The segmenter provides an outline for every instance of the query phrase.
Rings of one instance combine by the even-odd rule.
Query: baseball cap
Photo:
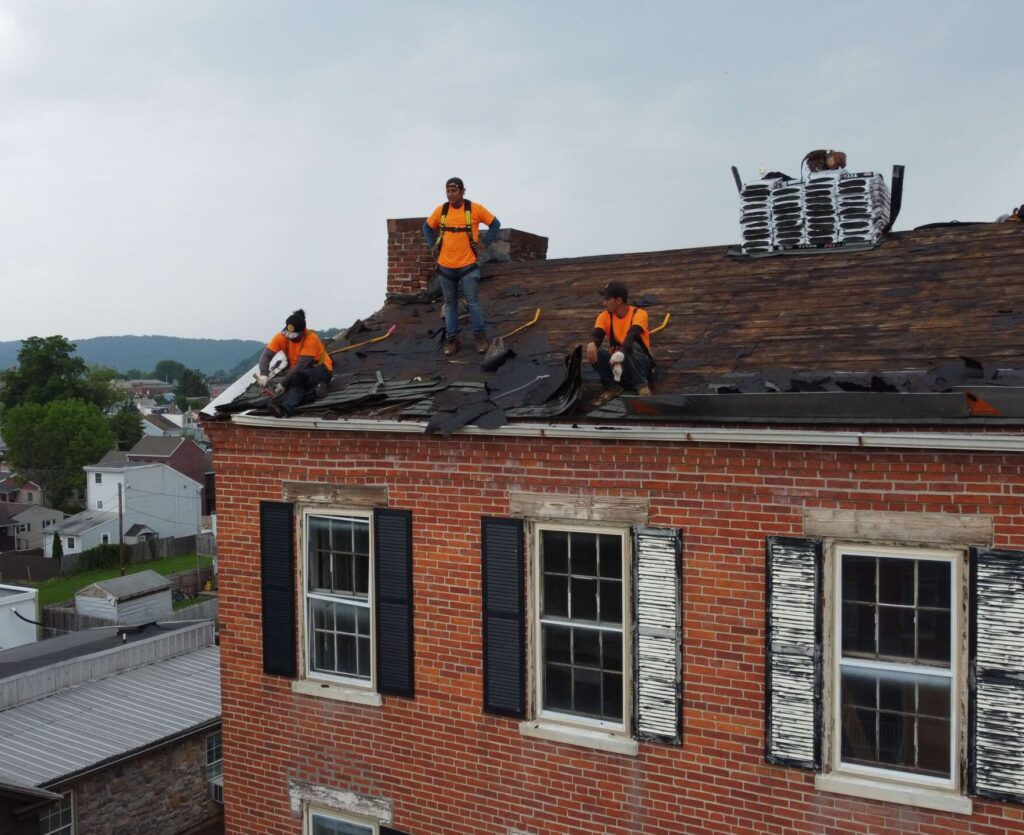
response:
[[[613,298],[620,298],[624,301],[628,301],[628,290],[626,284],[621,281],[614,280],[607,283],[604,288],[599,292],[603,299]]]

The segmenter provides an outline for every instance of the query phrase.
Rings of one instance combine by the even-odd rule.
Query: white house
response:
[[[20,551],[41,548],[45,534],[54,526],[60,523],[67,515],[61,511],[46,507],[40,504],[32,504],[9,502],[2,502],[0,506],[0,551],[13,550]]]
[[[87,488],[86,510],[65,520],[53,529],[61,536],[64,553],[78,553],[99,545],[119,543],[118,486],[121,488],[125,541],[139,540],[150,533],[160,538],[189,536],[200,532],[202,484],[163,464],[118,462],[117,456],[108,455],[99,464],[86,466]],[[47,557],[52,557],[53,536],[44,539],[44,552]]]

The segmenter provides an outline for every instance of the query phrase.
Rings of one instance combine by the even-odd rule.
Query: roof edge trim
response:
[[[466,426],[452,434],[516,437],[586,438],[603,440],[658,441],[672,443],[716,443],[761,444],[792,446],[878,447],[913,449],[937,449],[1024,453],[1024,435],[970,433],[817,431],[770,429],[683,427],[634,427],[614,425],[594,425],[590,426],[522,423],[506,425],[496,430],[484,430]],[[327,419],[309,417],[277,418],[236,413],[231,418],[232,422],[242,426],[279,429],[319,430],[355,432],[393,432],[409,434],[424,434],[427,423],[419,421],[349,419]]]

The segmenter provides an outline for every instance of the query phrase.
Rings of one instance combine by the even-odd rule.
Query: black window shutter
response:
[[[296,603],[294,535],[294,513],[292,503],[260,501],[260,510],[262,623],[263,667],[265,673],[293,678],[297,676],[296,647]]]
[[[383,694],[414,697],[414,689],[412,541],[412,512],[407,510],[378,508],[374,510],[375,565],[377,690]]]
[[[682,684],[682,538],[678,530],[641,526],[633,529],[633,638],[634,642],[633,729],[635,738],[679,745],[682,738],[681,710]]]
[[[973,548],[970,556],[971,597],[970,652],[969,789],[972,794],[995,799],[1024,803],[1024,642],[1020,637],[1024,621],[1024,552]]]
[[[818,539],[768,537],[766,547],[766,651],[765,748],[767,762],[816,770],[820,768],[822,669],[822,542]]]
[[[484,517],[482,521],[483,635],[484,708],[487,712],[524,718],[526,706],[524,568],[524,526],[522,520]]]

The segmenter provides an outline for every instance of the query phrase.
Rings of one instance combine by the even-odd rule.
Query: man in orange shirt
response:
[[[486,323],[479,297],[480,270],[477,263],[479,254],[494,240],[500,228],[500,222],[485,206],[464,199],[465,187],[461,178],[453,177],[446,182],[447,202],[436,208],[424,224],[423,229],[425,241],[436,259],[439,278],[444,298],[446,339],[443,352],[448,357],[459,350],[458,332],[459,324],[458,294],[460,285],[468,306],[477,352],[482,353],[487,350]],[[483,239],[479,240],[479,223],[484,224],[489,228]]]
[[[280,404],[272,400],[267,408],[277,417],[289,417],[295,414],[297,406],[326,395],[333,370],[333,363],[320,338],[314,331],[307,329],[304,311],[300,309],[295,311],[287,318],[285,328],[269,341],[260,357],[257,384],[262,387],[267,387],[270,363],[275,355],[280,351],[285,353],[289,369],[275,387],[275,393],[282,396]]]
[[[594,400],[594,405],[600,405],[623,393],[625,387],[634,389],[639,396],[651,396],[650,377],[654,362],[650,350],[649,318],[646,310],[628,305],[628,288],[622,281],[610,281],[601,292],[605,310],[597,317],[590,340],[586,344],[586,358],[599,374],[605,390]],[[605,336],[609,337],[609,350],[600,348]]]

